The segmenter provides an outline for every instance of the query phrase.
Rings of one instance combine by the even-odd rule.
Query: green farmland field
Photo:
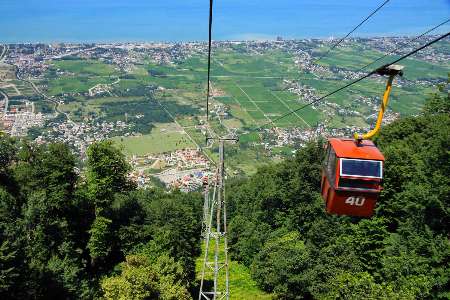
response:
[[[87,74],[97,76],[103,76],[116,75],[117,71],[115,70],[114,66],[95,60],[81,60],[61,60],[53,61],[53,67],[61,70],[78,74]]]
[[[128,137],[116,137],[112,139],[121,147],[123,147],[124,153],[129,156],[134,155],[154,154],[172,151],[179,149],[192,148],[196,148],[194,144],[190,140],[186,134],[169,128],[168,129],[166,124],[165,126],[158,126],[152,129],[151,133],[147,135]]]
[[[99,77],[77,76],[63,76],[65,77],[60,77],[56,79],[51,80],[49,84],[49,89],[48,93],[51,95],[56,95],[66,93],[78,93],[87,92],[91,88],[98,84],[109,84],[113,83],[116,79],[105,77]]]

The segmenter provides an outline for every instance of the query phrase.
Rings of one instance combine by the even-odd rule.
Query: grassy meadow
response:
[[[266,293],[260,289],[258,287],[256,283],[251,277],[249,268],[233,260],[229,260],[229,280],[230,300],[269,300],[274,299],[273,295]],[[197,278],[200,282],[204,258],[205,245],[202,245],[202,255],[196,259],[196,272]],[[214,239],[210,240],[209,261],[214,261],[214,246],[215,248]],[[212,290],[213,276],[212,272],[208,272],[205,277],[207,286],[211,286],[210,290]],[[225,279],[224,272],[220,272],[220,276],[218,282],[219,289],[224,289],[225,285]],[[219,259],[224,262],[223,244],[220,244]]]
[[[178,149],[195,148],[197,147],[195,146],[185,133],[176,130],[176,124],[159,124],[153,128],[150,134],[138,136],[126,137],[114,137],[112,140],[122,147],[125,154],[129,156],[136,155],[141,156],[147,154],[155,154],[173,151]]]

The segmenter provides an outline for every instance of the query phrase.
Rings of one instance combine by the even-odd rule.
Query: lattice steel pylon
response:
[[[211,194],[207,186],[205,192],[204,215],[204,229],[203,234],[204,238],[205,248],[199,295],[198,300],[210,300],[229,299],[229,271],[228,256],[226,206],[224,176],[224,141],[227,139],[219,139],[219,162],[217,166],[216,175],[213,181],[213,192]],[[211,238],[215,240],[213,260],[211,260],[210,249]],[[213,280],[213,287],[207,287],[205,283],[211,276]],[[223,243],[223,253],[221,248]]]
[[[208,178],[208,181],[203,183],[204,189],[204,204],[203,209],[202,226],[201,237],[206,238],[207,231],[209,222],[209,217],[210,197],[210,193],[209,184],[210,178]]]

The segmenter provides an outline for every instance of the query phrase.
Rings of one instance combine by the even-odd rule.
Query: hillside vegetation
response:
[[[80,177],[75,171],[75,158],[65,144],[40,145],[23,143],[0,136],[0,299],[96,299],[100,297],[107,299],[189,299],[195,283],[195,259],[200,253],[200,235],[201,197],[196,194],[168,193],[161,190],[138,190],[125,176],[130,169],[122,153],[109,142],[100,142],[88,148],[87,172]]]
[[[316,141],[299,150],[294,158],[259,169],[253,177],[229,181],[228,193],[231,254],[240,270],[232,270],[233,282],[241,283],[249,268],[252,280],[249,284],[252,294],[285,299],[445,299],[450,297],[450,176],[450,103],[448,95],[437,94],[427,101],[422,115],[402,119],[385,127],[375,141],[386,157],[384,187],[374,218],[364,219],[326,215],[319,192],[323,141]],[[159,189],[139,190],[126,178],[130,168],[121,152],[109,141],[95,143],[87,151],[86,168],[78,172],[76,159],[67,146],[62,144],[37,145],[0,136],[0,299],[189,299],[196,296],[198,284],[195,278],[196,259],[201,253],[200,241],[202,197],[196,193],[167,192]],[[259,293],[252,281],[269,294]],[[247,294],[241,288],[238,295]]]
[[[386,157],[384,187],[375,214],[371,219],[332,216],[325,213],[320,193],[320,174],[323,151],[323,142],[315,142],[298,151],[296,157],[261,169],[250,179],[233,183],[228,193],[231,212],[230,233],[232,257],[250,267],[252,276],[263,290],[274,293],[281,299],[445,299],[450,297],[450,244],[448,236],[450,224],[450,102],[448,96],[437,95],[428,101],[422,115],[402,119],[384,128],[375,141]]]

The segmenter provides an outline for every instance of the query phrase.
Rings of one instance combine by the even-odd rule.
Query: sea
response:
[[[205,41],[208,35],[208,20],[209,0],[0,0],[0,43],[12,43],[95,42]],[[213,40],[270,40],[280,37],[287,39],[306,38],[336,38],[344,35],[385,0],[214,0]],[[356,31],[352,36],[412,36],[423,32],[450,17],[450,0],[391,0],[365,24]],[[450,28],[448,24],[434,33],[448,32]]]

